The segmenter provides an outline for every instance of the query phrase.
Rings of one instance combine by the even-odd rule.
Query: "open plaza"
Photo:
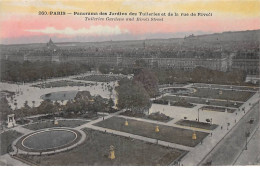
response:
[[[217,156],[225,151],[233,152],[228,160],[223,164],[231,165],[237,162],[238,156],[244,149],[233,150],[231,146],[225,146],[225,140],[232,141],[234,137],[242,140],[251,136],[245,137],[244,133],[248,131],[254,133],[259,120],[259,87],[193,83],[182,84],[163,85],[159,87],[160,95],[151,99],[152,105],[144,115],[137,115],[124,109],[117,109],[116,104],[114,107],[116,111],[110,112],[105,109],[96,113],[94,117],[82,116],[82,112],[76,112],[72,111],[72,115],[65,118],[60,107],[54,114],[42,114],[25,116],[22,123],[18,123],[19,119],[6,119],[10,122],[18,121],[8,128],[2,125],[1,130],[1,149],[0,164],[37,165],[196,165],[219,164]],[[118,100],[116,89],[119,80],[130,77],[119,75],[86,73],[78,75],[60,78],[56,78],[28,83],[0,83],[1,89],[1,95],[6,96],[9,104],[13,110],[24,108],[25,102],[31,107],[37,107],[47,100],[58,103],[62,106],[79,98],[78,93],[87,91],[93,96],[100,96],[106,99],[112,99],[115,104]],[[245,130],[237,131],[238,126],[247,126]],[[237,143],[241,147],[245,146],[243,142]],[[93,97],[89,102],[94,102]],[[254,121],[248,124],[250,120]]]

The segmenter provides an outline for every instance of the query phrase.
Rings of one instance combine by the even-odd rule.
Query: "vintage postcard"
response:
[[[260,164],[259,102],[260,98],[259,86],[260,52],[260,0],[254,0],[48,0],[0,0],[0,136],[0,166],[183,166],[256,166]]]

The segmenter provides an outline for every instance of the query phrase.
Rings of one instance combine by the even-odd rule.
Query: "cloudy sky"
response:
[[[29,43],[46,42],[51,36],[56,42],[77,41],[93,41],[116,40],[126,40],[158,38],[166,38],[183,37],[192,33],[196,35],[227,31],[253,30],[260,29],[260,0],[252,0],[83,0],[70,1],[66,0],[55,0],[50,1],[42,0],[0,0],[0,39],[2,44],[23,43]],[[173,17],[165,16],[163,22],[112,21],[85,21],[83,16],[66,15],[62,16],[38,15],[38,11],[64,11],[68,13],[79,12],[138,12],[151,12],[162,13],[175,12],[180,13],[212,13],[212,16],[183,16]],[[130,16],[123,17],[118,16],[125,19]],[[108,17],[117,17],[115,16],[105,16]]]

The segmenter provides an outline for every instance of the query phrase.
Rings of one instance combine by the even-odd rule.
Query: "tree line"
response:
[[[30,82],[42,79],[46,79],[54,77],[60,77],[73,75],[81,73],[84,73],[88,71],[91,71],[92,66],[87,64],[81,63],[72,63],[66,62],[66,63],[44,62],[39,61],[35,62],[31,62],[29,61],[21,62],[11,61],[5,60],[1,60],[1,81],[22,82]]]

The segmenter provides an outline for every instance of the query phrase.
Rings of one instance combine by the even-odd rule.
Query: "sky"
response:
[[[181,38],[193,34],[197,35],[222,32],[227,31],[234,31],[253,30],[260,29],[260,0],[83,0],[76,0],[72,1],[64,0],[0,0],[0,43],[5,44],[34,43],[46,43],[50,37],[55,42],[80,42],[91,41],[124,40],[133,40],[157,38]],[[160,13],[165,13],[166,16],[159,16],[155,18],[163,18],[163,21],[126,21],[127,18],[133,18],[133,16],[128,16],[130,12],[138,14],[135,18],[139,17],[139,12]],[[83,16],[73,15],[74,12],[123,12],[128,14],[127,16]],[[114,18],[124,18],[124,21],[85,21],[85,17],[100,17],[106,19],[107,17]],[[212,14],[212,16],[180,16],[182,13],[195,14],[199,13]],[[49,15],[51,11],[64,11],[67,15]],[[179,16],[167,16],[169,12],[179,14]],[[46,11],[48,15],[39,15],[39,11]],[[153,17],[147,16],[141,18],[150,20]]]

